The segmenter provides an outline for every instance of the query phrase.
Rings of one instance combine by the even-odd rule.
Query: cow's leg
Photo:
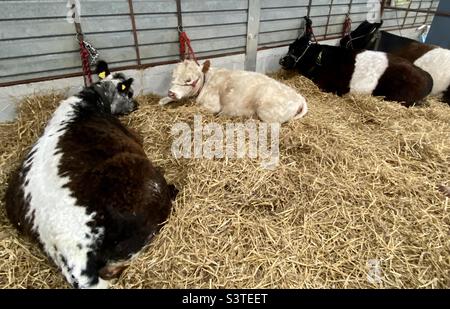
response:
[[[219,94],[208,94],[207,98],[204,99],[199,102],[202,107],[210,112],[214,114],[217,114],[221,112],[222,108],[221,101],[220,103],[220,98]]]
[[[172,102],[175,101],[175,100],[169,97],[163,97],[165,98],[161,98],[159,101],[159,105],[161,105],[162,106]]]

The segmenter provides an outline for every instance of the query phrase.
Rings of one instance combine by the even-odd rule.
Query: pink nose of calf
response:
[[[176,94],[174,92],[170,91],[168,91],[168,97],[173,99],[177,99]]]

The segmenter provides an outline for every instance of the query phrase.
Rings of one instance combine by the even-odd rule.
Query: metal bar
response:
[[[416,24],[417,17],[419,12],[416,12],[416,13],[414,17],[413,24]],[[423,1],[422,3],[422,0],[420,0],[419,3],[419,5],[418,9],[421,9]]]
[[[137,63],[139,65],[141,65],[140,53],[138,39],[136,27],[135,17],[134,13],[133,0],[128,0],[129,7],[130,13],[131,22],[134,41],[136,51]]]
[[[389,9],[403,11],[412,12],[427,13],[428,11],[429,10],[417,9],[411,9],[394,7],[390,6],[386,6],[385,9]],[[430,10],[429,14],[430,13],[434,14],[435,16],[439,16],[450,17],[450,12],[432,11]]]
[[[181,0],[176,0],[177,16],[177,22],[178,28],[177,28],[179,36],[179,40],[180,44],[179,49],[180,50],[179,55],[180,60],[184,60],[185,56],[186,55],[182,52],[184,47],[183,45],[182,47],[182,40],[181,35],[183,31],[182,12],[181,4]]]
[[[386,3],[386,0],[380,0],[381,4],[380,9],[380,19],[382,19]]]
[[[328,32],[330,17],[333,5],[334,0],[331,0],[330,6],[329,9],[329,13],[327,18],[327,22],[325,28],[325,32],[324,37],[326,37]]]
[[[408,12],[406,12],[403,20],[402,27],[403,28],[406,22],[406,17],[407,19]],[[408,7],[409,10],[411,7],[412,1],[410,1]],[[397,17],[397,14],[396,15]]]
[[[178,29],[179,31],[183,31],[183,26],[181,10],[181,0],[176,0],[177,14]]]
[[[71,2],[72,6],[71,9],[73,10],[73,14],[72,17],[74,21],[74,24],[76,33],[76,37],[80,45],[83,44],[84,39],[84,35],[82,30],[81,23],[77,21],[76,14],[77,9],[76,7],[76,3],[78,2]],[[85,75],[83,70],[82,77],[83,75],[84,84],[85,86],[89,85],[89,77]],[[81,52],[81,48],[80,50],[80,56],[81,64],[84,71],[83,57],[82,59]]]
[[[309,0],[308,6],[307,9],[307,16],[310,17],[310,13],[312,4],[312,0]]]
[[[350,16],[353,3],[353,0],[350,0],[349,5],[348,12],[349,16]]]
[[[280,45],[263,46],[257,49],[260,50],[265,50],[269,49],[285,47],[289,46],[289,44],[278,44]],[[317,40],[320,41],[327,40],[340,39],[342,38],[341,34],[335,34],[337,35],[330,36],[325,39],[323,36],[319,36]],[[402,29],[398,27],[396,28],[386,28],[383,30],[389,31],[393,31],[400,30]],[[416,26],[412,25],[408,27],[403,28],[405,29],[409,29],[416,28]]]
[[[429,15],[430,12],[434,2],[434,0],[432,0],[428,9],[428,12],[426,13],[425,20],[424,24],[427,24],[427,22]]]
[[[260,25],[261,5],[261,0],[249,0],[248,5],[247,30],[246,53],[245,58],[244,69],[248,71],[256,71],[257,56],[259,25]]]

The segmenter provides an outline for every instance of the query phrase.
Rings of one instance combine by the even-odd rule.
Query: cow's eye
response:
[[[189,83],[191,82],[191,79],[188,79],[184,82]]]

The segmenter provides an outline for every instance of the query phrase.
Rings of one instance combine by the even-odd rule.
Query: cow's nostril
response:
[[[176,99],[176,94],[174,92],[170,91],[168,93],[168,97]]]

